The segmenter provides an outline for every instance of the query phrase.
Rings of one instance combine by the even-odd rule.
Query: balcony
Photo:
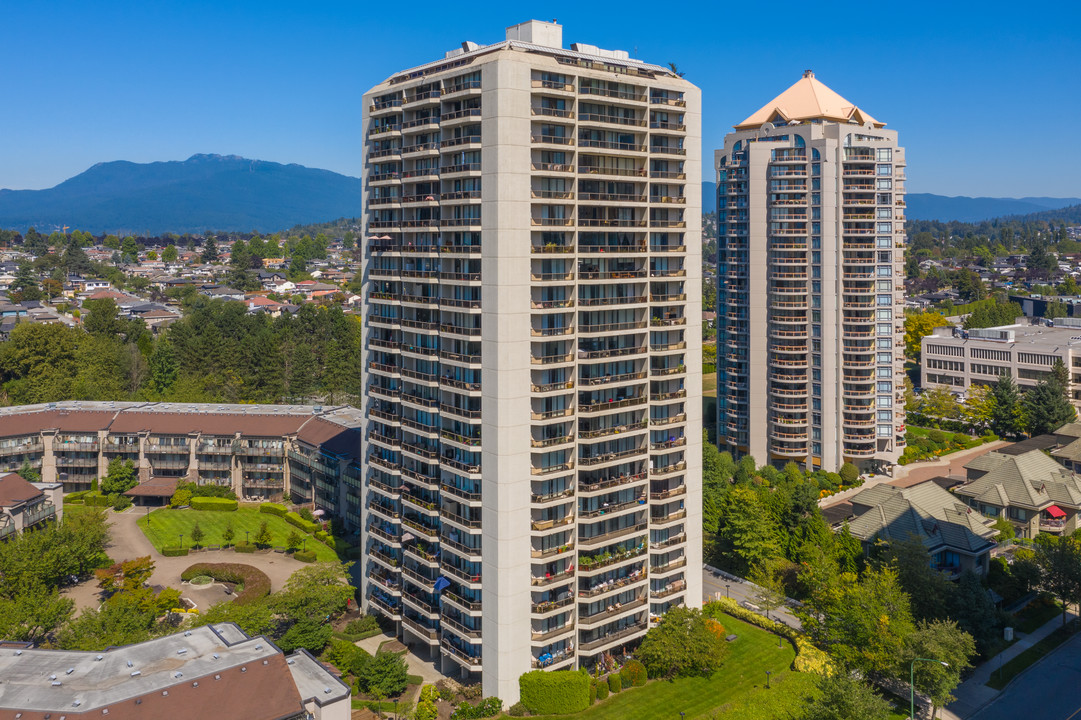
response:
[[[643,632],[647,629],[647,623],[643,620],[642,622],[626,627],[621,630],[610,633],[597,639],[581,643],[579,648],[583,651],[588,651],[595,650],[633,636]]]

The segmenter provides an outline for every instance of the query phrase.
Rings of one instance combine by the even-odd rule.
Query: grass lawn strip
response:
[[[1052,605],[1043,605],[1036,607],[1029,606],[1015,615],[1017,621],[1014,627],[1016,632],[1028,634],[1038,629],[1052,619],[1061,616],[1062,610],[1060,603],[1056,602]]]
[[[551,718],[573,718],[585,720],[624,720],[628,718],[653,718],[676,717],[680,711],[686,712],[686,720],[707,719],[722,705],[746,700],[766,691],[766,670],[771,670],[773,680],[784,682],[796,673],[789,669],[796,654],[791,644],[785,641],[779,649],[777,636],[726,615],[723,622],[726,632],[738,634],[738,639],[730,644],[730,652],[721,669],[710,678],[682,678],[671,682],[660,680],[652,681],[643,687],[630,689],[617,693],[581,712],[570,716],[547,716]],[[803,706],[800,694],[786,692],[782,706],[794,712]]]
[[[1000,691],[1015,677],[1072,637],[1081,627],[1081,620],[1076,619],[1067,624],[1065,628],[1060,628],[1027,649],[1003,665],[1001,669],[993,672],[987,686]]]
[[[231,522],[234,532],[233,543],[245,541],[245,530],[253,539],[265,520],[272,535],[272,545],[285,546],[287,537],[294,531],[306,538],[306,549],[315,551],[317,560],[333,562],[339,560],[335,552],[312,536],[307,535],[281,518],[267,513],[260,513],[254,508],[240,508],[235,511],[224,512],[187,509],[180,510],[160,509],[149,513],[149,529],[146,517],[140,517],[137,524],[157,550],[161,552],[164,547],[177,547],[182,533],[185,547],[192,548],[191,529],[198,522],[204,534],[200,546],[225,544],[221,534]]]

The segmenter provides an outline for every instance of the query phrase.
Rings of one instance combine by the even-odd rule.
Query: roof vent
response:
[[[182,648],[178,650],[177,649],[177,654],[180,655],[186,654],[187,650],[186,648]]]
[[[212,656],[214,660],[220,659],[220,655],[218,653],[214,653]]]
[[[74,667],[70,668],[66,671],[66,674],[70,675],[71,674],[74,672]]]
[[[49,677],[49,679],[53,681],[57,680],[57,675],[53,674],[52,673]]]
[[[58,680],[55,680],[50,684],[54,687],[58,687],[62,686],[62,682]]]
[[[269,664],[269,661],[265,659],[262,662],[262,663],[264,666]]]
[[[128,660],[126,664],[128,668],[134,667],[132,661]]]
[[[260,650],[264,647],[260,644],[257,644],[255,647],[256,650]]]
[[[99,654],[100,655],[96,655],[95,660],[96,661],[101,661],[103,658],[103,656]]]
[[[135,670],[130,673],[131,678],[132,677],[136,677],[141,675],[141,671],[137,670]]]
[[[187,637],[191,635],[191,631],[189,630],[184,632],[184,636]]]
[[[242,667],[241,670],[242,673],[246,673],[247,669],[246,667]]]
[[[192,683],[193,688],[197,688],[199,685],[199,683],[197,681]]]
[[[73,707],[77,707],[81,705],[82,701],[78,699],[76,699],[72,704]]]
[[[174,678],[177,679],[182,677],[183,675],[183,673],[179,671],[178,671],[174,674]]]
[[[291,658],[287,660],[287,664],[291,665],[295,664],[295,660]]]
[[[14,656],[20,656],[24,653],[23,652],[22,650],[16,650],[14,654],[16,655]]]
[[[331,693],[331,689],[329,686],[324,688],[324,693],[327,694]]]
[[[162,691],[162,696],[168,696],[168,691],[166,690],[164,691]]]
[[[220,674],[216,674],[214,677],[215,680],[220,680],[221,678]]]

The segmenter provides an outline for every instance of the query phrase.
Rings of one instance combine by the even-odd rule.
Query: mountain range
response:
[[[1009,198],[973,197],[959,196],[953,197],[926,193],[908,193],[906,197],[906,217],[916,220],[926,220],[974,222],[1007,216],[1024,215],[1081,204],[1081,198],[1061,198],[1039,197]],[[703,212],[714,212],[716,208],[716,183],[703,181]]]
[[[232,155],[196,154],[186,160],[141,164],[124,161],[100,163],[52,188],[41,190],[0,190],[0,228],[25,230],[30,225],[45,233],[67,226],[95,233],[126,233],[156,235],[167,232],[200,232],[205,230],[273,232],[298,225],[360,215],[361,180],[322,169],[248,159]]]
[[[52,188],[41,190],[0,190],[0,228],[24,230],[32,226],[45,233],[67,226],[95,233],[124,233],[158,235],[166,232],[239,231],[273,232],[301,225],[360,215],[361,180],[325,170],[248,159],[233,155],[196,154],[186,160],[140,164],[124,161],[100,163]],[[1081,204],[1081,198],[1026,197],[1022,198],[952,197],[923,193],[907,194],[907,218],[925,220],[977,222],[998,217],[1024,215]],[[716,210],[716,183],[702,182],[703,211],[712,212]]]

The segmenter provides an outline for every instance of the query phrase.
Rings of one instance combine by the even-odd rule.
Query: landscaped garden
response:
[[[268,528],[269,540],[265,545],[282,547],[287,545],[289,537],[295,533],[299,534],[304,541],[299,546],[315,553],[315,560],[332,562],[338,560],[337,553],[315,537],[300,530],[282,517],[261,511],[256,507],[240,507],[231,511],[217,511],[163,508],[152,512],[147,516],[138,520],[139,527],[158,551],[164,554],[165,548],[194,547],[192,532],[197,523],[203,535],[197,543],[201,546],[213,545],[218,546],[249,542],[255,543],[264,522]],[[227,528],[232,528],[232,538],[228,537]]]
[[[954,433],[933,428],[909,426],[906,432],[906,439],[907,445],[899,461],[901,465],[924,460],[932,460],[951,453],[977,447],[985,443],[997,440],[997,436],[990,433],[978,437],[959,432]]]

